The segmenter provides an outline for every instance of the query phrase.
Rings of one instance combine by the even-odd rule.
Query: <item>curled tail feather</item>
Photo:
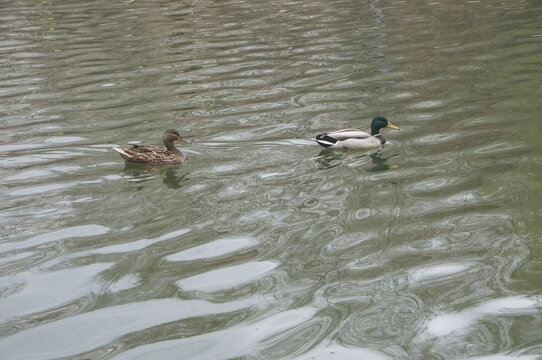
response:
[[[320,145],[324,147],[330,147],[336,144],[337,142],[337,140],[331,137],[326,134],[321,134],[316,136],[316,142]]]

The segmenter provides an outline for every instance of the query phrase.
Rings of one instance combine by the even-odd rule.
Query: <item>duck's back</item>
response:
[[[114,148],[126,162],[147,163],[161,163],[165,164],[172,163],[179,163],[184,161],[186,157],[183,152],[179,151],[180,154],[178,154],[171,152],[165,148],[151,145],[130,145],[132,146],[122,149],[118,148]]]
[[[318,144],[324,147],[332,148],[355,149],[365,149],[377,147],[382,144],[382,140],[358,129],[343,129],[318,135],[316,138]]]
[[[371,135],[358,129],[341,129],[343,130],[339,130],[331,132],[325,134],[339,141],[345,140],[348,139],[364,139],[370,137]]]

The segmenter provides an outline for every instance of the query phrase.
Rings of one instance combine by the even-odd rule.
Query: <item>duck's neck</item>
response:
[[[177,154],[177,155],[181,155],[182,153],[180,150],[176,148],[173,142],[174,141],[168,141],[164,140],[164,143],[166,147],[169,152]]]

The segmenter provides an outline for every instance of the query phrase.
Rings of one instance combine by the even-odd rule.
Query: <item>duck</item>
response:
[[[327,148],[358,149],[367,149],[379,147],[387,142],[380,133],[380,129],[387,127],[391,129],[400,130],[399,128],[393,125],[384,117],[380,116],[377,116],[373,118],[371,125],[371,135],[358,129],[345,129],[324,133],[316,136],[315,141],[320,145]]]
[[[166,148],[150,145],[132,145],[129,147],[124,148],[114,147],[113,150],[117,151],[126,162],[162,164],[168,164],[181,163],[185,161],[187,157],[184,152],[175,147],[174,142],[176,140],[190,144],[191,142],[182,137],[177,130],[169,129],[163,133],[163,141],[166,147]]]

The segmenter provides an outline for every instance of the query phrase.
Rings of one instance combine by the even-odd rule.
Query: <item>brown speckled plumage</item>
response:
[[[190,142],[181,137],[179,133],[175,130],[171,129],[165,131],[163,135],[163,141],[166,146],[166,148],[150,145],[131,145],[130,147],[122,148],[112,148],[118,152],[125,161],[130,162],[158,164],[167,164],[180,163],[186,161],[186,154],[174,146],[173,142],[176,140],[188,143]]]

